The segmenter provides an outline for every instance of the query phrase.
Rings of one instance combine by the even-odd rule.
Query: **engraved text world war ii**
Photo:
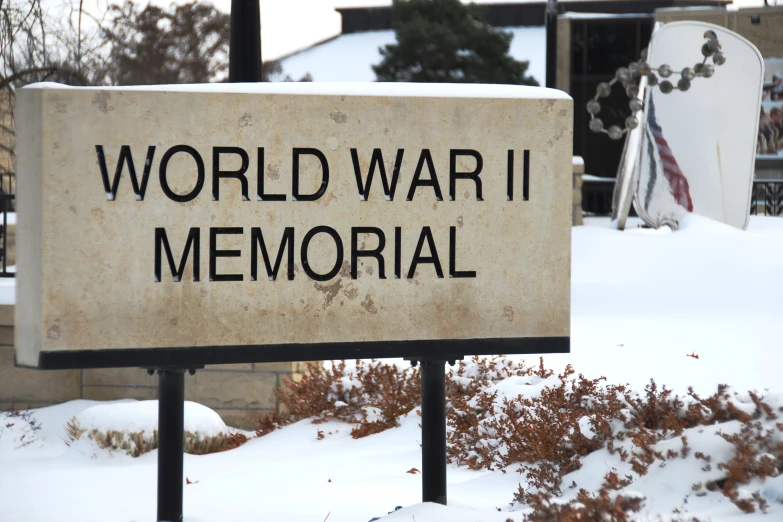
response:
[[[178,365],[255,361],[488,353],[568,352],[570,281],[571,144],[572,101],[557,91],[506,86],[444,86],[436,92],[417,86],[204,86],[176,92],[171,88],[79,89],[46,84],[20,91],[17,359],[20,364],[43,367]]]

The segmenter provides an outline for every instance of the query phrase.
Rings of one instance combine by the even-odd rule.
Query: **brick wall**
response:
[[[11,174],[14,172],[14,165],[13,156],[11,151],[15,149],[15,127],[13,115],[13,94],[8,90],[4,90],[0,92],[0,188],[9,193],[15,193],[15,180]]]
[[[18,410],[49,405],[81,397],[81,375],[79,370],[66,370],[45,372],[29,369],[14,367],[14,349],[13,306],[5,305],[0,305],[0,410],[7,410],[13,407]]]
[[[767,7],[759,7],[745,8],[734,11],[728,11],[724,8],[714,8],[660,9],[655,11],[655,20],[665,23],[688,20],[701,21],[721,26],[733,31],[747,39],[757,47],[764,58],[783,57],[783,6],[771,6]]]
[[[66,370],[43,371],[16,367],[14,363],[13,334],[13,306],[0,305],[0,410],[33,408],[77,399],[110,400],[130,398],[141,400],[157,399],[157,375],[149,376],[145,370],[137,368]],[[218,412],[227,424],[239,427],[252,427],[252,417],[267,412],[277,412],[280,407],[274,396],[274,389],[280,386],[281,379],[287,376],[295,377],[306,369],[306,363],[290,363],[242,364],[210,366],[196,372],[195,376],[185,375],[185,399],[206,405]]]

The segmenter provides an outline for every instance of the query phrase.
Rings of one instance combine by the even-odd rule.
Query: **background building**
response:
[[[558,52],[559,75],[557,87],[571,94],[575,99],[574,154],[584,158],[586,173],[606,177],[615,177],[623,142],[613,142],[588,131],[584,111],[579,110],[593,94],[598,83],[612,77],[616,69],[638,59],[641,51],[648,44],[657,9],[679,7],[720,8],[729,2],[722,0],[561,0],[556,7],[568,22],[562,26],[567,33]],[[309,72],[314,81],[366,82],[376,80],[371,66],[380,62],[379,47],[395,42],[393,12],[390,0],[355,0],[347,6],[336,8],[342,18],[342,34],[281,58],[280,62],[286,73],[297,79]],[[488,0],[480,1],[488,23],[513,33],[510,52],[515,59],[529,62],[528,72],[542,85],[546,85],[546,39],[545,18],[547,3],[541,0]],[[612,110],[623,110],[627,104],[619,92],[611,100]]]

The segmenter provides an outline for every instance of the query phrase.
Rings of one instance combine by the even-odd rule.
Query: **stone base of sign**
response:
[[[46,371],[17,367],[14,361],[13,306],[0,306],[0,410],[18,410],[41,407],[76,399],[103,400],[131,399],[144,400],[158,399],[157,375],[149,376],[145,370],[137,368],[123,368]],[[209,366],[196,372],[195,376],[185,375],[186,400],[198,402],[215,410],[228,425],[251,429],[255,417],[261,414],[278,412],[281,406],[276,401],[274,391],[285,377],[296,378],[307,369],[307,362],[286,362],[288,363],[244,364]]]
[[[582,192],[584,168],[584,163],[582,158],[574,155],[573,160],[573,194],[572,217],[572,226],[580,226],[584,224],[582,206]]]

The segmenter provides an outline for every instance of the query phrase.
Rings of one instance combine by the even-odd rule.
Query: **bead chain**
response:
[[[674,71],[671,66],[663,64],[656,68],[646,63],[647,49],[643,50],[641,59],[617,70],[613,79],[608,82],[601,82],[597,87],[595,96],[586,104],[587,110],[591,116],[589,127],[592,132],[606,134],[613,140],[619,140],[628,132],[640,125],[636,115],[643,107],[643,102],[638,98],[639,92],[638,80],[643,76],[647,77],[649,87],[657,86],[663,94],[668,94],[675,90],[685,91],[689,90],[692,80],[697,77],[711,78],[716,68],[711,64],[707,64],[707,59],[711,57],[715,65],[719,66],[725,63],[726,57],[722,51],[716,33],[710,29],[703,34],[707,40],[702,47],[703,61],[691,67],[686,67],[679,71]],[[605,129],[602,119],[596,117],[602,108],[598,99],[610,96],[612,87],[618,82],[622,84],[630,100],[629,104],[632,114],[625,119],[625,128],[621,129],[617,124]],[[660,78],[669,78],[674,74],[679,74],[680,78],[676,85],[667,79],[660,82]]]

